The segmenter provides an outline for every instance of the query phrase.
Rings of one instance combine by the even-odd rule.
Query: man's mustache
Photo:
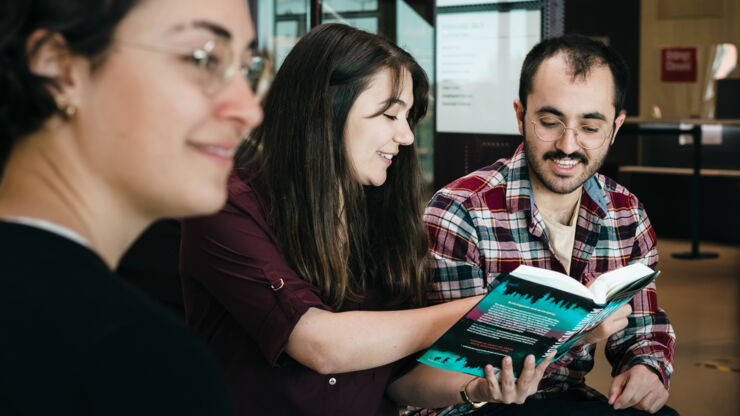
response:
[[[561,159],[568,158],[579,161],[585,165],[589,164],[588,163],[588,159],[584,154],[579,152],[575,152],[570,154],[566,154],[559,150],[551,151],[544,154],[543,158],[544,160],[551,159]]]

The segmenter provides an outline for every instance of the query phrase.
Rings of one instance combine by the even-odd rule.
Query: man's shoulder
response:
[[[636,195],[632,193],[624,186],[620,184],[613,179],[597,172],[594,177],[599,184],[610,204],[612,210],[635,209],[642,209],[642,205]]]
[[[453,201],[468,207],[488,206],[497,201],[504,201],[507,183],[508,163],[509,159],[500,159],[492,164],[477,170],[448,184],[436,192],[433,201],[444,201],[451,202]]]

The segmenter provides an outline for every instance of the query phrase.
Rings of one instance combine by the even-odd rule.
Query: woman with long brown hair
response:
[[[229,182],[229,202],[217,216],[186,221],[182,231],[181,266],[187,319],[211,344],[224,367],[235,398],[238,414],[389,414],[398,414],[397,406],[385,394],[386,386],[412,367],[415,361],[402,359],[430,345],[479,299],[474,298],[423,308],[426,289],[427,234],[422,221],[422,181],[413,144],[413,127],[425,115],[429,85],[423,70],[408,53],[380,37],[343,25],[318,26],[299,41],[279,70],[264,104],[266,119],[237,153],[237,167]]]

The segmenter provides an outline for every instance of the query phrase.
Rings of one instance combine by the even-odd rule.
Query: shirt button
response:
[[[329,380],[329,384],[333,386],[334,385],[335,385],[337,381],[336,378],[332,377]]]

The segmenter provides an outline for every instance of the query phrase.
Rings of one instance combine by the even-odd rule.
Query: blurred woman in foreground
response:
[[[226,199],[226,180],[237,144],[263,116],[247,81],[251,64],[252,23],[244,1],[154,0],[80,1],[4,1],[0,22],[0,161],[3,171],[0,186],[0,291],[0,414],[228,414],[231,406],[220,372],[203,344],[182,322],[112,273],[123,253],[145,227],[157,218],[217,212]]]

